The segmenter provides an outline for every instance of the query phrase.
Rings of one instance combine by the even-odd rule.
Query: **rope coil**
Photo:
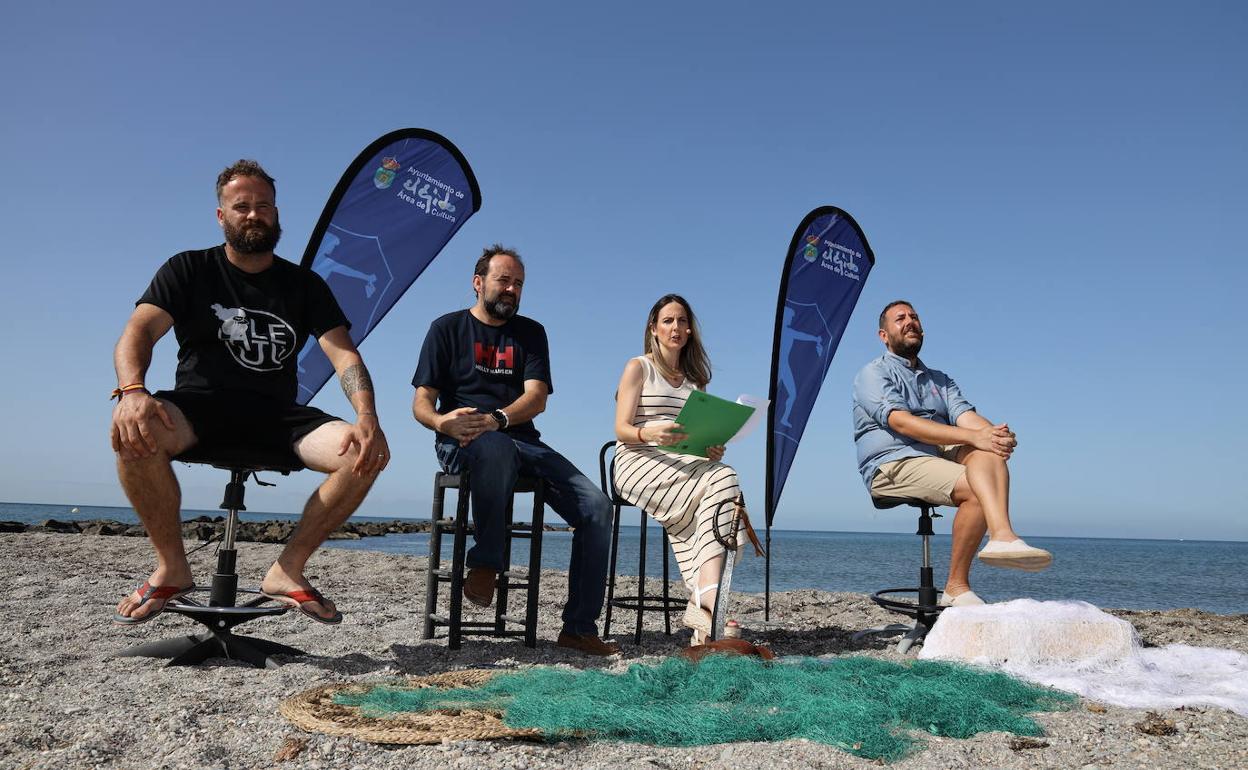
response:
[[[362,694],[372,689],[371,685],[336,683],[313,688],[286,700],[279,707],[280,713],[295,726],[303,730],[341,737],[351,737],[371,743],[397,745],[419,745],[438,744],[444,741],[509,739],[542,740],[542,731],[534,728],[516,729],[504,725],[501,711],[486,709],[453,709],[414,713],[399,713],[383,718],[364,716],[359,707],[336,704],[335,697],[342,694]],[[500,672],[495,670],[473,669],[411,678],[402,683],[403,687],[415,689],[451,689],[481,686]]]

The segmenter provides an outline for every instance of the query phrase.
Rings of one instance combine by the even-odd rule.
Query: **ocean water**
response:
[[[1018,598],[1083,600],[1104,608],[1151,609],[1196,608],[1224,614],[1248,613],[1248,542],[1029,537],[1028,542],[1052,551],[1055,561],[1051,568],[1038,574],[975,565],[971,579],[977,593],[991,602]],[[916,585],[921,554],[919,537],[907,534],[773,530],[771,584],[773,592],[807,588],[868,593],[881,589]],[[134,523],[138,519],[130,508],[83,506],[71,513],[72,506],[0,502],[0,519],[36,523],[47,519],[74,520],[102,518]],[[412,534],[327,542],[326,547],[424,556],[428,554],[428,534]],[[764,560],[755,556],[740,558],[733,577],[733,590],[754,593],[764,590]],[[550,569],[567,569],[572,536],[569,532],[545,532],[541,565]],[[640,529],[636,526],[621,526],[618,572],[635,575],[637,571]],[[938,534],[932,538],[932,558],[938,587],[943,582],[948,562],[950,536]],[[647,571],[652,577],[661,574],[661,529],[653,524],[648,528]],[[243,520],[296,519],[298,515],[245,512]],[[527,564],[527,543],[519,540],[513,554],[513,564]],[[187,511],[183,518],[221,515],[220,510]],[[636,521],[636,511],[626,508],[625,521]],[[444,538],[444,557],[450,559],[449,538]],[[679,579],[674,559],[670,563],[672,579]],[[357,521],[389,521],[385,518],[357,517]]]

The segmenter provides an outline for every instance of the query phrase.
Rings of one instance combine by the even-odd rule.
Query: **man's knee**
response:
[[[154,451],[144,453],[140,455],[128,450],[118,451],[114,450],[119,468],[132,467],[146,467],[152,463],[167,464],[171,462],[172,458],[192,447],[195,443],[193,434],[184,435],[175,430],[170,430],[162,425],[151,430],[149,437],[155,445]]]
[[[958,462],[965,466],[977,465],[981,467],[988,466],[1001,467],[999,468],[1008,469],[1008,465],[1006,459],[995,453],[975,448],[968,447],[958,458]]]
[[[513,440],[500,432],[488,432],[479,436],[460,450],[465,456],[470,467],[474,469],[494,469],[503,470],[510,467],[519,468],[519,453]]]
[[[120,472],[130,469],[138,471],[148,468],[171,464],[173,458],[191,448],[196,442],[193,434],[188,431],[171,430],[163,425],[151,430],[149,437],[155,446],[155,450],[139,454],[128,450],[114,451]]]
[[[350,488],[359,492],[368,492],[382,471],[382,466],[374,465],[368,470],[358,474],[354,470],[359,459],[359,450],[357,446],[353,445],[342,455],[335,458],[337,462],[332,463],[330,467],[322,471],[328,475],[337,475]]]
[[[580,517],[579,526],[602,531],[610,529],[613,516],[613,509],[609,498],[594,484],[582,475],[577,481],[576,487]]]
[[[168,428],[162,421],[156,424],[156,436],[161,449],[171,457],[186,451],[197,443],[197,437],[194,430],[189,421],[181,409],[171,402],[164,399],[157,399],[173,424],[173,429]]]
[[[597,485],[582,474],[574,470],[570,473],[562,476],[556,481],[548,479],[548,491],[546,502],[554,511],[578,531],[591,532],[599,534],[606,533],[606,537],[610,537],[613,508],[610,500]]]
[[[141,475],[153,469],[171,468],[173,454],[159,447],[154,453],[141,456],[129,453],[115,452],[117,463],[118,473],[123,479],[128,476]]]
[[[597,526],[609,526],[612,520],[612,505],[609,499],[599,489],[595,488],[593,494],[587,502],[587,516],[593,520],[593,524]]]
[[[297,457],[309,469],[328,474],[353,468],[358,459],[358,445],[351,443],[345,453],[339,454],[344,439],[350,429],[350,425],[343,420],[334,420],[320,425],[294,442],[292,448]]]

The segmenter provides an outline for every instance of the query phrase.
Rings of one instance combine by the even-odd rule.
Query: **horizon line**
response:
[[[1031,536],[1037,538],[1127,541],[1134,540],[1156,542],[1231,543],[1248,544],[1248,540],[1207,538],[1155,537],[1116,537],[1081,535],[1049,535],[1037,534]],[[787,533],[834,534],[909,535],[905,532],[869,530],[803,529],[773,527],[773,531],[782,531]],[[428,517],[405,515],[393,515],[383,516],[371,515],[352,515],[352,519],[404,520],[431,521]],[[69,508],[81,507],[78,505],[55,503],[43,503],[12,501],[0,501],[0,506],[8,504],[19,505],[59,506]],[[248,510],[241,512],[254,516],[270,515],[299,516],[299,513],[275,511],[256,511]],[[224,515],[224,510],[220,508],[204,509],[187,508],[181,510],[186,513]],[[132,506],[81,504],[91,508],[101,508],[128,511],[137,515]],[[936,533],[934,537],[951,537],[949,533]],[[621,527],[637,528],[639,526],[621,523]]]

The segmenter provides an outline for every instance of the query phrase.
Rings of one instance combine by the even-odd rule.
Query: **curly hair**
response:
[[[221,201],[223,188],[236,177],[245,176],[260,178],[267,182],[276,196],[275,179],[266,172],[257,161],[249,159],[240,159],[223,170],[218,176],[216,186],[217,201]]]

